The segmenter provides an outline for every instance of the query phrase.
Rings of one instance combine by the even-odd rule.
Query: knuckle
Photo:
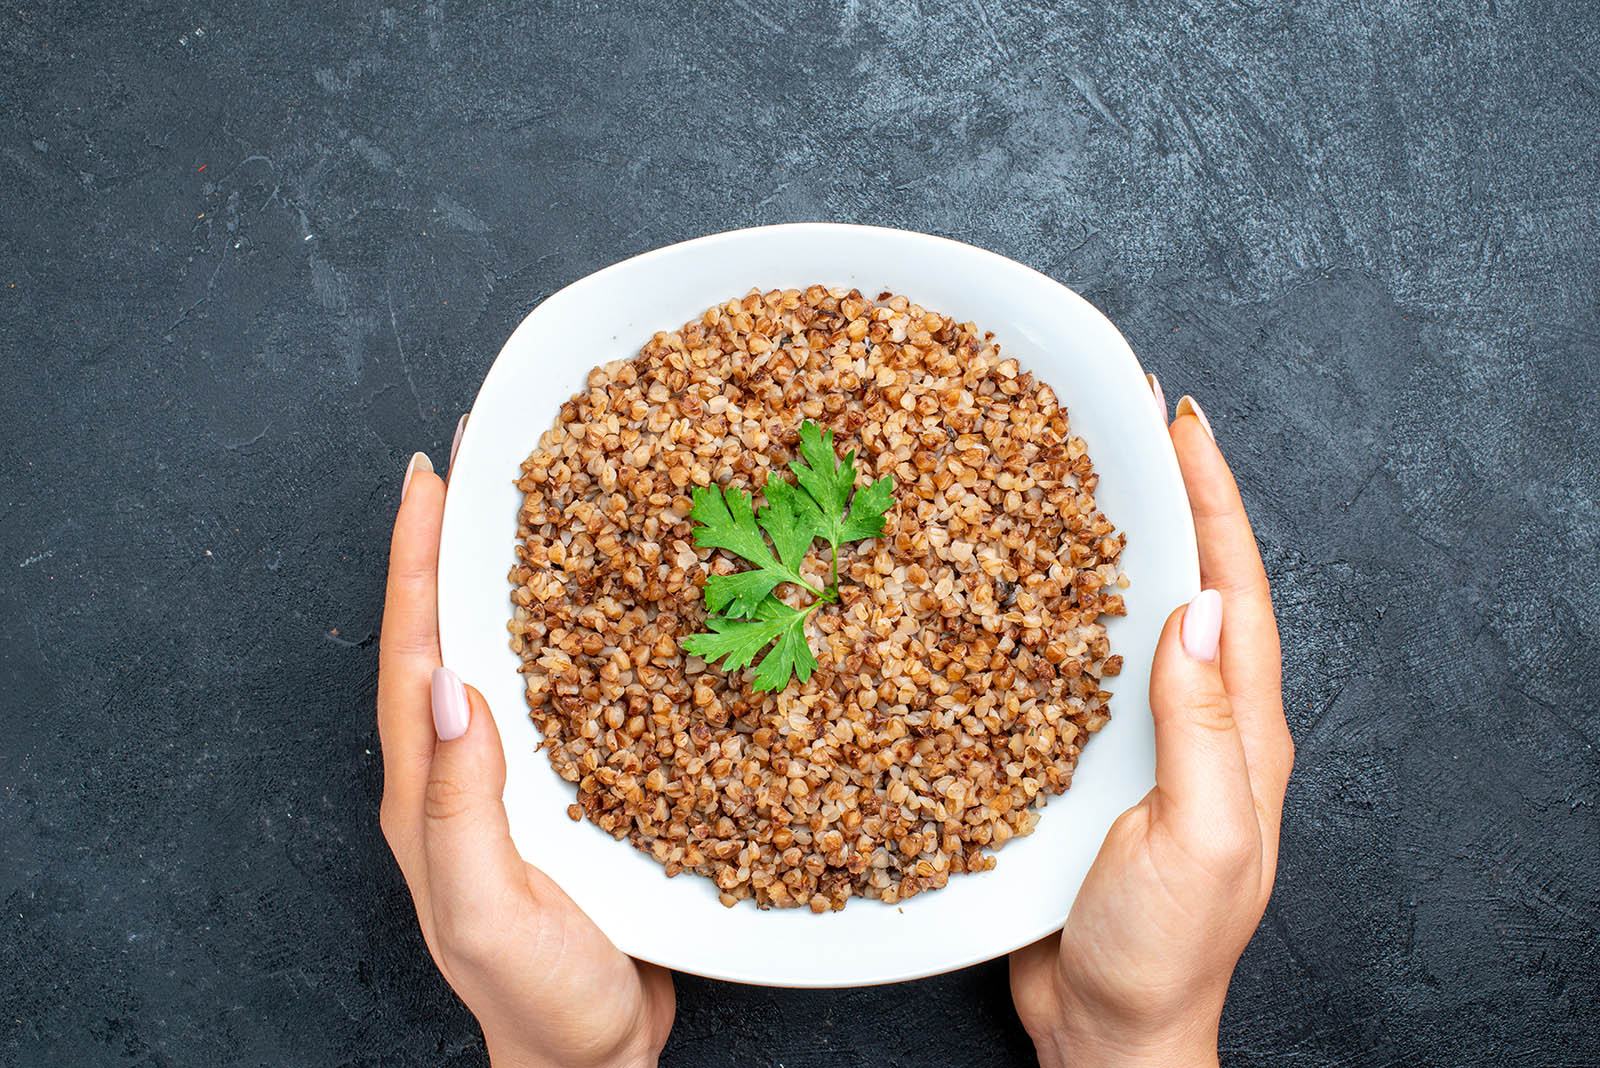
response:
[[[382,656],[404,658],[437,656],[437,635],[420,629],[412,619],[397,617],[386,617],[385,624],[381,629],[379,639],[379,651]]]
[[[431,555],[425,558],[419,558],[412,553],[397,559],[392,554],[389,575],[391,583],[402,586],[415,587],[425,592],[436,579],[436,559]]]
[[[1202,487],[1201,491],[1191,496],[1191,508],[1195,518],[1202,521],[1228,520],[1233,521],[1248,521],[1242,500],[1237,493],[1230,494],[1217,487]]]
[[[409,880],[410,870],[407,861],[414,849],[416,828],[393,801],[385,800],[380,806],[378,823],[383,837],[394,859]]]
[[[1223,820],[1215,825],[1205,841],[1205,854],[1211,862],[1227,870],[1236,870],[1260,855],[1259,831],[1252,823],[1248,826],[1241,821]]]
[[[429,779],[424,791],[424,816],[430,821],[449,821],[465,815],[472,806],[473,796],[469,788],[457,781],[449,778],[436,776]]]
[[[464,918],[458,910],[445,910],[442,915],[436,915],[435,926],[439,954],[445,967],[453,972],[482,966],[494,956],[499,938],[483,925]]]
[[[1208,731],[1225,732],[1233,730],[1236,726],[1231,703],[1225,694],[1218,692],[1206,692],[1190,695],[1186,702],[1186,719],[1196,728]]]
[[[386,842],[393,848],[399,839],[401,831],[399,825],[399,817],[396,811],[394,802],[386,797],[380,804],[378,821],[381,832]]]
[[[1270,602],[1270,584],[1263,567],[1257,566],[1250,569],[1243,575],[1228,584],[1233,592],[1243,596],[1258,598]]]
[[[1150,810],[1146,804],[1136,804],[1120,814],[1112,825],[1108,837],[1130,838],[1135,840],[1142,839],[1147,831],[1150,823]]]

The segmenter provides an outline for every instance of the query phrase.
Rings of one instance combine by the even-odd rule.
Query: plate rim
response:
[[[660,258],[708,249],[724,242],[754,240],[778,234],[821,234],[842,237],[913,239],[960,250],[961,255],[977,254],[1007,272],[1024,271],[1042,281],[1075,306],[1078,313],[1096,317],[1109,329],[1113,358],[1129,363],[1142,377],[1144,370],[1130,343],[1109,317],[1070,287],[1036,269],[994,251],[949,237],[912,230],[856,223],[791,222],[719,231],[641,252],[574,279],[532,305],[501,346],[475,394],[457,454],[466,454],[474,433],[472,416],[503,378],[513,375],[507,356],[518,348],[519,335],[536,329],[539,312],[579,288],[604,284],[608,277]],[[640,952],[654,947],[627,947],[610,932],[603,932],[626,954],[677,971],[721,981],[784,988],[853,988],[909,981],[946,973],[997,959],[1059,930],[1068,917],[1064,915],[1050,923],[1029,928],[1019,941],[977,956],[958,954],[958,958],[909,970],[892,968],[835,978],[783,973],[781,967],[761,974],[739,967],[716,968],[678,963],[657,952]],[[1179,494],[1175,502],[1186,521],[1179,533],[1186,586],[1199,592],[1198,550],[1188,496]],[[446,604],[446,564],[461,521],[453,522],[448,493],[441,531],[437,593],[439,605]],[[441,612],[440,645],[443,663],[452,663],[451,649],[456,642],[444,632]],[[1161,457],[1182,486],[1182,479],[1170,444]],[[510,716],[529,721],[524,703],[511,713],[493,713],[497,723]],[[875,903],[852,902],[857,908]],[[675,323],[655,329],[673,329]]]

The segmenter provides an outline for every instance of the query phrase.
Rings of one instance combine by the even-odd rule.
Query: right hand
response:
[[[1279,641],[1265,573],[1236,485],[1197,406],[1185,397],[1170,428],[1196,525],[1203,593],[1170,615],[1155,654],[1149,691],[1156,732],[1155,789],[1113,824],[1060,933],[1013,954],[1010,971],[1017,1010],[1046,1068],[1192,1068],[1217,1065],[1218,1024],[1231,973],[1262,916],[1273,884],[1283,799],[1294,751],[1282,710]]]

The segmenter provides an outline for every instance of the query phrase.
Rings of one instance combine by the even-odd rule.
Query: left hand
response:
[[[440,664],[436,588],[445,485],[420,452],[409,466],[394,529],[382,632],[377,709],[384,764],[384,789],[379,822],[410,888],[422,932],[436,965],[482,1026],[491,1063],[498,1068],[654,1065],[671,1027],[676,999],[669,972],[625,957],[555,883],[520,857],[512,841],[501,797],[507,773],[499,735],[484,698]]]

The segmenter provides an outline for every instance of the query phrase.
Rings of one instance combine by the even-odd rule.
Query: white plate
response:
[[[516,843],[525,858],[552,876],[624,952],[670,968],[743,983],[814,987],[865,985],[918,978],[985,961],[1059,929],[1111,822],[1153,786],[1153,730],[1147,698],[1151,655],[1166,614],[1198,592],[1197,544],[1176,461],[1137,360],[1115,326],[1070,289],[1014,261],[946,238],[863,226],[800,224],[733,231],[663,248],[601,270],[552,295],[529,314],[501,350],[475,402],[450,480],[441,547],[439,614],[444,661],[489,698],[505,745],[509,777],[504,799]],[[749,901],[724,909],[710,880],[688,873],[669,880],[655,860],[564,812],[575,794],[535,748],[541,736],[526,714],[518,657],[508,649],[509,585],[520,493],[512,486],[520,465],[593,366],[635,353],[654,331],[675,329],[710,305],[758,288],[820,284],[855,286],[870,297],[885,289],[996,334],[1002,349],[1054,387],[1101,475],[1095,500],[1126,533],[1127,617],[1110,622],[1111,647],[1125,657],[1122,677],[1112,680],[1111,722],[1087,744],[1069,792],[1050,801],[1034,834],[1005,845],[992,872],[952,877],[947,887],[893,906],[856,898],[841,912],[816,915],[805,909],[759,910]]]

